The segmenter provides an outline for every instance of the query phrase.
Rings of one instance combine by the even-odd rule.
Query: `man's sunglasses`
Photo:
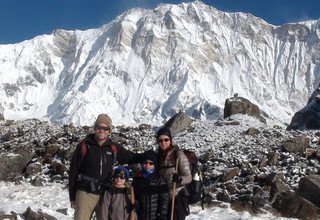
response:
[[[96,126],[95,129],[99,130],[108,131],[111,129],[108,127]]]
[[[159,138],[158,143],[167,142],[171,139],[167,138],[163,138],[165,139],[160,139]]]

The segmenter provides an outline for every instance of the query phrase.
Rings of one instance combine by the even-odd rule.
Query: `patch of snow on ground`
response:
[[[69,220],[73,219],[73,209],[70,208],[68,192],[64,185],[60,184],[49,184],[43,187],[35,187],[28,183],[25,183],[16,185],[13,183],[0,181],[0,210],[9,215],[11,210],[19,214],[24,213],[29,206],[34,211],[41,211],[55,217],[60,220]],[[275,217],[270,214],[255,216],[250,215],[248,212],[242,212],[240,213],[235,211],[230,208],[222,208],[218,207],[206,208],[203,211],[200,206],[191,206],[191,213],[186,220],[213,220],[217,219],[222,220],[232,220],[236,219],[241,220],[265,220],[269,219],[276,220],[288,220],[288,218]],[[59,209],[64,209],[67,208],[67,216],[57,211]],[[23,220],[19,216],[17,220]]]

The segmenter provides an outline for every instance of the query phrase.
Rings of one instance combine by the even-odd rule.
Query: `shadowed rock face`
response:
[[[294,114],[293,118],[292,118],[291,122],[287,128],[287,130],[319,130],[320,128],[320,88],[318,87],[314,92],[308,101],[307,105],[303,108]]]
[[[258,118],[261,122],[266,123],[265,117],[264,119],[261,115],[261,113],[259,107],[252,103],[248,100],[242,97],[237,97],[237,95],[236,95],[232,98],[230,98],[225,101],[224,116],[224,118],[226,118],[232,115],[237,114],[245,114]]]

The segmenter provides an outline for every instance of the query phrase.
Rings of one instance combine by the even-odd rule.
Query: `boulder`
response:
[[[244,194],[246,195],[241,195],[236,199],[230,203],[231,208],[239,212],[247,211],[248,212],[252,214],[257,214],[261,212],[262,212],[263,207],[265,207],[267,203],[267,202],[264,198],[250,194]]]
[[[311,174],[311,175],[301,179],[299,183],[299,187],[298,191],[299,195],[311,202],[319,207],[320,207],[320,175]]]
[[[31,163],[27,165],[26,170],[26,175],[27,177],[40,173],[42,170],[41,164],[39,163]]]
[[[57,154],[60,148],[60,145],[58,144],[53,144],[49,143],[47,146],[46,151],[46,153],[51,155],[54,156]]]
[[[309,140],[307,137],[301,136],[297,136],[299,137],[292,138],[283,142],[282,150],[286,152],[297,153],[305,153],[306,150],[309,145]]]
[[[17,219],[17,214],[13,212],[10,214],[6,214],[1,211],[0,212],[0,220],[17,220],[18,218]]]
[[[260,110],[258,106],[252,103],[248,100],[242,97],[239,97],[235,96],[235,97],[227,99],[225,102],[224,113],[224,118],[230,117],[231,115],[238,114],[246,114],[255,117],[261,121],[261,122],[266,123],[266,119],[261,116],[261,114]]]
[[[167,121],[164,126],[165,127],[169,128],[173,136],[177,134],[185,129],[191,124],[193,120],[184,113],[183,112],[179,112]]]
[[[22,173],[30,159],[31,159],[31,155],[30,157],[25,157],[21,154],[6,153],[2,153],[0,156],[0,168],[1,166],[0,173],[0,180],[2,181],[6,180],[10,180],[14,179],[19,175]]]
[[[245,134],[250,135],[258,135],[260,132],[258,129],[251,127],[245,132]]]
[[[33,220],[56,220],[56,218],[46,213],[44,213],[40,210],[36,212],[34,211],[33,211],[29,206],[23,215],[26,218],[24,219]]]
[[[318,211],[318,207],[301,197],[296,195],[294,192],[284,192],[282,193],[277,195],[277,197],[274,203],[272,204],[275,209],[279,211],[282,215],[283,216],[293,218],[291,217],[302,219],[319,219]]]
[[[302,109],[295,113],[288,127],[287,126],[287,130],[319,130],[320,128],[320,88],[318,87],[313,93],[309,99],[305,107],[302,108]]]
[[[223,176],[221,177],[221,181],[224,182],[226,182],[232,179],[236,176],[238,176],[239,170],[239,168],[237,167],[233,167],[235,168],[232,168],[224,172]]]

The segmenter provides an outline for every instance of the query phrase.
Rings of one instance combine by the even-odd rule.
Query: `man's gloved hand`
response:
[[[181,183],[182,182],[182,178],[179,174],[175,173],[172,175],[172,181],[177,183]]]

